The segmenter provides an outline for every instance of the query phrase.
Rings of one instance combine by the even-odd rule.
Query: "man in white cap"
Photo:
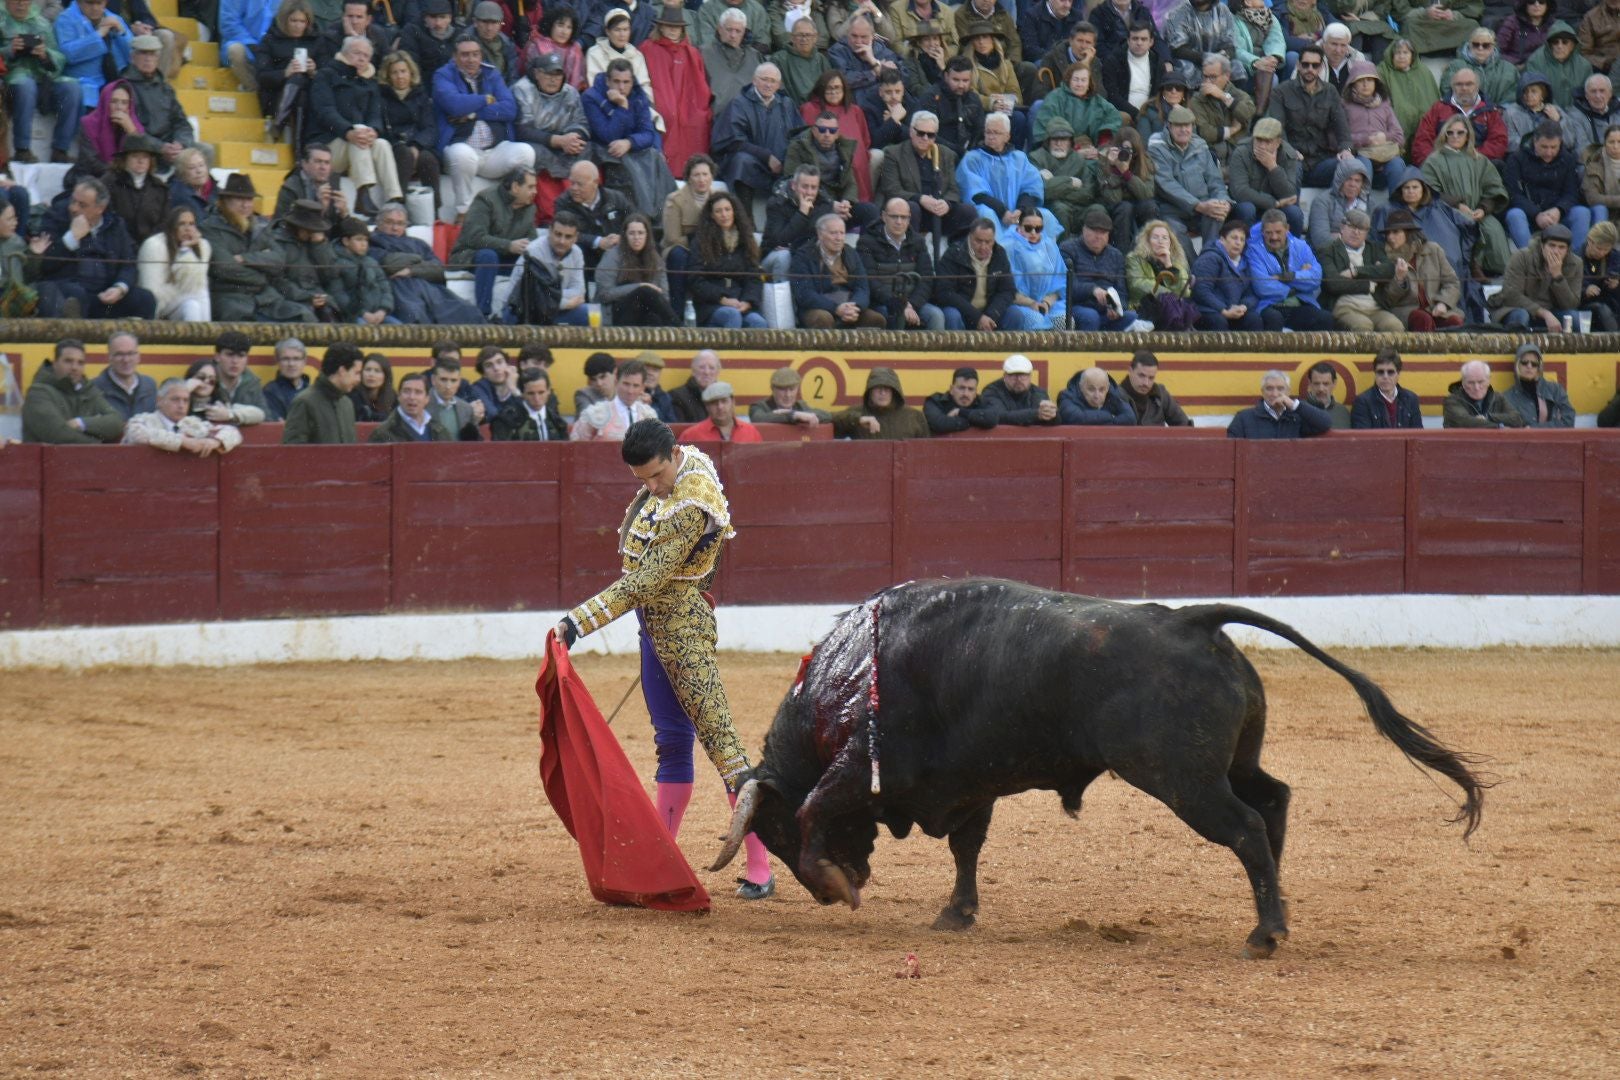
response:
[[[1014,354],[1005,359],[1002,365],[1003,377],[988,384],[981,393],[982,404],[996,411],[998,423],[1020,426],[1053,425],[1058,424],[1058,408],[1045,391],[1033,382],[1034,367],[1030,358],[1022,354]]]

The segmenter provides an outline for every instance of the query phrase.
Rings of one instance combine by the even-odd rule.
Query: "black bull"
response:
[[[1463,790],[1464,839],[1479,823],[1484,786],[1464,760],[1399,712],[1374,682],[1328,655],[1286,624],[1240,607],[1216,604],[1171,609],[1155,604],[1130,605],[1048,591],[1008,581],[973,579],[911,583],[887,590],[844,615],[817,648],[799,687],[785,698],[766,737],[761,763],[739,798],[727,843],[713,869],[725,866],[750,827],[820,902],[859,905],[879,822],[902,839],[915,823],[929,836],[947,837],[956,865],[955,886],[934,927],[966,930],[978,912],[977,863],[996,799],[1032,789],[1055,790],[1069,815],[1077,815],[1086,786],[1107,770],[1162,801],[1202,837],[1233,849],[1249,876],[1260,921],[1246,941],[1249,955],[1267,956],[1288,933],[1277,873],[1285,836],[1289,788],[1260,768],[1266,709],[1263,686],[1254,668],[1221,629],[1227,623],[1247,624],[1283,637],[1348,680],[1366,706],[1376,729],[1412,760],[1449,778]],[[874,650],[877,657],[877,709],[872,712]]]

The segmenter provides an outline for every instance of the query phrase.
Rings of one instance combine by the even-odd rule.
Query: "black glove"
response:
[[[566,648],[571,648],[579,636],[578,630],[570,618],[565,617],[562,621],[562,636],[563,642]]]

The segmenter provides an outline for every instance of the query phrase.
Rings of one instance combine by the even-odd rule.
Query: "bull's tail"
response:
[[[1235,605],[1211,604],[1181,608],[1176,612],[1187,622],[1213,632],[1230,623],[1251,626],[1282,637],[1346,679],[1363,701],[1377,731],[1397,746],[1410,760],[1452,780],[1464,792],[1464,802],[1452,822],[1463,822],[1465,842],[1480,823],[1484,790],[1490,785],[1468,767],[1483,760],[1475,756],[1456,753],[1439,742],[1426,728],[1397,711],[1385,692],[1367,676],[1335,659],[1289,625],[1252,610]]]

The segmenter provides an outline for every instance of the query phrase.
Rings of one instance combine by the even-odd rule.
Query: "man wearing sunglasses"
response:
[[[1294,77],[1280,85],[1271,96],[1268,113],[1282,123],[1287,142],[1301,154],[1305,163],[1304,186],[1329,187],[1338,160],[1351,157],[1352,136],[1340,96],[1323,79],[1325,55],[1321,46],[1309,45],[1300,50]]]
[[[1375,385],[1357,396],[1351,411],[1351,427],[1358,429],[1423,428],[1423,422],[1419,400],[1415,393],[1398,384],[1403,361],[1394,346],[1383,346],[1376,355],[1373,365]]]
[[[854,139],[842,136],[837,115],[824,110],[811,125],[790,142],[784,160],[784,173],[791,176],[806,166],[816,169],[820,179],[820,190],[830,200],[832,210],[844,219],[847,228],[857,230],[870,226],[878,220],[878,212],[872,204],[859,202],[859,188],[854,163],[857,146]]]

